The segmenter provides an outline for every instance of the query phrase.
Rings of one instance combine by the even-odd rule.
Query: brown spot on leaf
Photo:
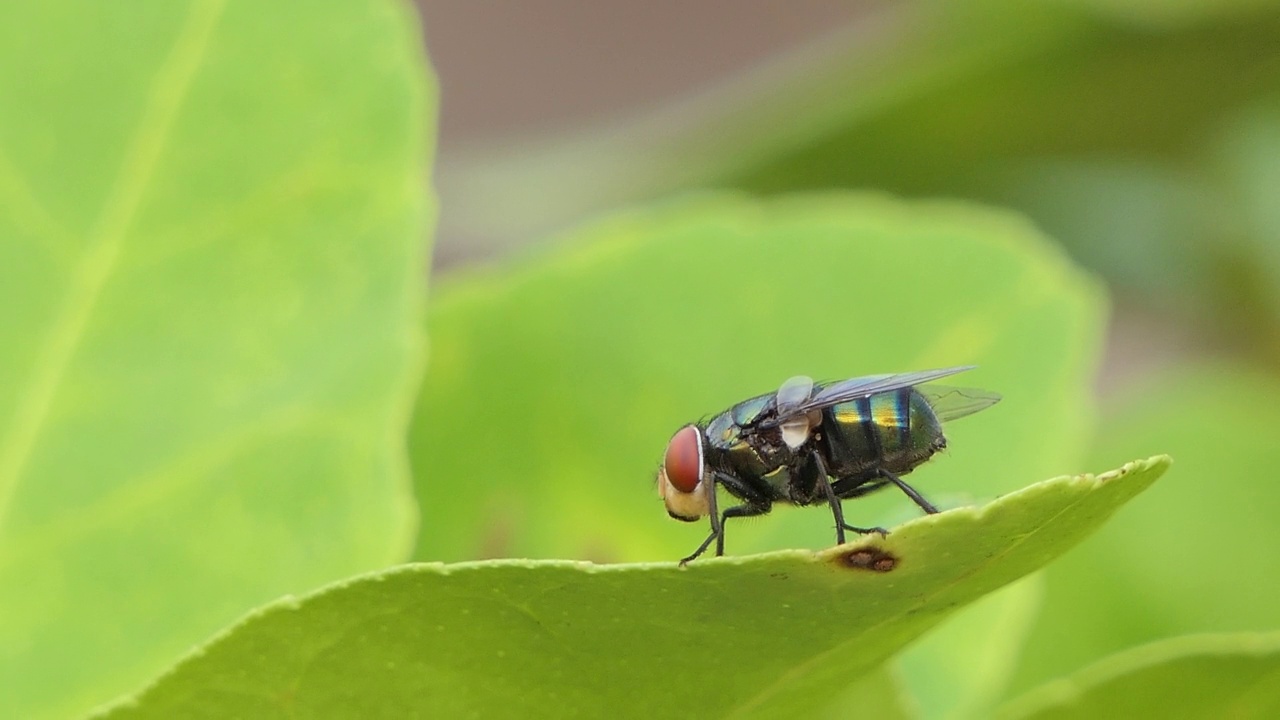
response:
[[[878,548],[872,547],[863,547],[848,551],[837,556],[837,562],[845,567],[863,570],[870,570],[876,572],[889,572],[895,569],[898,561],[896,557]]]

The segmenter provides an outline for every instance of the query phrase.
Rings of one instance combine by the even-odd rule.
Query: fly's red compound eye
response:
[[[677,432],[670,441],[664,457],[664,469],[669,483],[681,493],[692,493],[701,479],[703,468],[702,448],[700,434],[696,426],[690,424]]]

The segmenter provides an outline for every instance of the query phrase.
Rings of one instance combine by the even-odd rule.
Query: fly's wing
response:
[[[810,400],[797,406],[795,410],[797,414],[855,400],[877,394],[914,386],[969,370],[976,366],[961,366],[957,367],[900,374],[867,376],[836,382],[821,388]]]
[[[778,416],[788,416],[793,414],[796,409],[810,399],[814,386],[812,378],[805,376],[795,376],[785,381],[780,387],[776,395],[776,404]]]
[[[916,388],[928,401],[939,421],[946,422],[970,415],[993,405],[1002,399],[999,394],[979,389],[933,385]]]

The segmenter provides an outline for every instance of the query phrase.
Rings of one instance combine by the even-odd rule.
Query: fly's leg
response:
[[[838,481],[832,485],[833,490],[841,499],[850,499],[860,497],[881,489],[891,483],[883,480],[868,481],[847,479]],[[876,533],[885,538],[889,532],[883,527],[875,526],[865,528],[846,524],[844,528],[862,535]]]
[[[923,510],[928,514],[935,514],[940,511],[913,488],[892,472],[880,468],[877,473],[899,488]]]
[[[859,528],[849,525],[844,521],[841,498],[835,492],[829,480],[825,464],[819,452],[815,450],[812,454],[818,472],[817,477],[818,488],[827,500],[831,508],[835,522],[837,544],[845,544],[845,529],[862,534],[879,530],[883,535],[883,530],[878,528],[870,529]]]
[[[727,508],[717,521],[713,521],[713,528],[712,532],[693,553],[680,561],[681,567],[698,557],[706,551],[714,539],[716,543],[716,556],[722,556],[724,548],[724,522],[730,517],[747,517],[765,514],[771,510],[769,506],[744,504]]]
[[[851,499],[864,496],[883,488],[890,484],[887,480],[879,479],[871,480],[848,478],[843,480],[838,480],[832,484],[833,489],[837,496],[843,499]]]
[[[713,540],[718,540],[718,549],[723,546],[723,522],[718,513],[716,493],[716,484],[714,480],[704,491],[708,494],[708,504],[711,532],[693,553],[680,560],[678,564],[682,567],[705,552]]]
[[[859,534],[864,535],[875,533],[880,535],[882,538],[887,536],[889,534],[888,530],[880,526],[866,527],[867,528],[845,524],[844,528]]]
[[[682,567],[698,557],[705,551],[712,541],[714,539],[718,537],[718,533],[713,530],[711,534],[707,537],[693,553],[683,558],[679,561],[679,565]]]
[[[717,556],[722,556],[724,543],[723,525],[724,521],[731,517],[749,517],[756,516],[768,513],[771,508],[768,506],[745,504],[729,508],[723,513],[721,518],[722,530],[717,543]]]
[[[837,497],[844,499],[858,498],[884,488],[890,484],[887,480],[879,479],[867,479],[854,477],[850,478],[839,479],[832,484],[832,488]],[[854,526],[846,523],[844,529],[863,535],[875,533],[885,537],[889,534],[885,528],[877,526],[867,527]]]
[[[717,547],[716,556],[723,556],[724,538],[724,521],[730,517],[748,517],[761,515],[770,512],[772,504],[772,499],[738,477],[725,472],[716,471],[715,476],[717,481],[727,489],[730,493],[744,501],[742,505],[729,508],[721,515],[721,527]]]
[[[731,517],[748,517],[769,513],[772,502],[735,477],[726,473],[715,472],[715,481],[708,490],[709,494],[708,503],[710,514],[712,530],[708,536],[692,554],[682,559],[679,564],[683,566],[703,554],[709,547],[712,541],[716,541],[716,556],[722,556],[724,549],[724,522]],[[731,493],[746,500],[744,504],[728,508],[718,516],[715,492],[715,483],[725,485]]]

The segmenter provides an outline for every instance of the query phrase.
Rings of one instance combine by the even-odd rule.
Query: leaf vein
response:
[[[69,290],[37,356],[34,373],[10,420],[10,427],[0,444],[0,530],[4,529],[19,484],[69,366],[80,345],[103,288],[114,273],[126,235],[139,208],[192,80],[203,58],[224,5],[225,0],[203,0],[194,5],[154,83],[150,97],[103,212],[89,236],[84,253],[71,276]]]

